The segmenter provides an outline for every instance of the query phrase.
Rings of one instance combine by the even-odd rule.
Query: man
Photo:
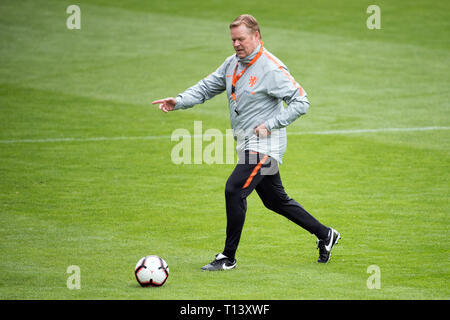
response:
[[[240,15],[230,25],[230,34],[235,54],[227,58],[217,70],[175,98],[168,98],[154,101],[163,112],[189,108],[201,103],[226,90],[229,103],[230,118],[239,156],[239,161],[227,181],[225,189],[227,222],[225,247],[222,253],[217,254],[212,262],[204,266],[201,270],[229,270],[236,267],[235,257],[244,223],[247,206],[246,200],[251,191],[256,191],[266,207],[284,216],[316,236],[319,253],[318,263],[325,263],[329,261],[332,248],[340,238],[340,234],[332,228],[324,226],[311,215],[298,203],[287,195],[282,184],[277,164],[281,161],[286,148],[286,127],[307,111],[309,104],[305,91],[293,78],[284,64],[264,48],[259,27],[255,18],[250,15]]]

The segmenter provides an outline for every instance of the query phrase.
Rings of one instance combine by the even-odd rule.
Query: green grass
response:
[[[78,1],[82,14],[81,30],[66,29],[66,9],[70,1],[27,1],[1,1],[0,6],[0,207],[0,299],[449,299],[449,167],[450,45],[448,38],[450,7],[447,1],[435,1],[431,7],[426,1],[380,1],[382,30],[368,30],[365,25],[367,1],[323,2],[224,1]],[[253,13],[260,22],[265,46],[286,64],[297,81],[307,90],[311,103],[310,112],[287,128],[290,133],[338,130],[392,128],[443,127],[447,129],[424,131],[289,135],[288,148],[280,170],[287,192],[321,221],[338,229],[343,236],[328,265],[318,265],[314,237],[285,219],[265,209],[255,193],[249,197],[247,217],[237,257],[239,267],[231,272],[203,273],[198,269],[223,248],[225,233],[224,184],[234,165],[174,165],[169,158],[175,143],[166,137],[179,127],[193,132],[193,121],[202,121],[203,129],[216,128],[223,132],[230,126],[224,94],[192,110],[163,114],[149,103],[155,99],[177,94],[217,68],[232,51],[227,25],[242,12]],[[168,262],[171,273],[168,281],[162,288],[139,288],[132,271],[140,256],[158,254]],[[381,290],[369,290],[366,285],[368,266],[375,264],[381,268]],[[81,270],[81,290],[68,290],[66,268],[77,264]],[[147,140],[88,140],[84,138],[158,136]],[[79,138],[73,141],[24,142],[29,140]]]

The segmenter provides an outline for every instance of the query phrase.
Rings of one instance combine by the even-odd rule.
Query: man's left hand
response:
[[[270,135],[270,131],[267,128],[264,123],[262,124],[261,124],[254,129],[255,134],[259,137],[263,137],[262,138],[266,137]]]

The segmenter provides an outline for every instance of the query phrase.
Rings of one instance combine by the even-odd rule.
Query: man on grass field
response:
[[[332,248],[340,238],[340,234],[335,230],[322,224],[309,213],[297,202],[289,197],[285,192],[278,169],[287,146],[286,127],[308,110],[309,104],[305,90],[295,81],[284,64],[264,48],[259,27],[255,18],[250,15],[240,15],[230,25],[230,33],[233,46],[236,53],[228,58],[217,70],[175,98],[155,100],[152,104],[159,104],[159,109],[166,113],[170,111],[189,108],[202,103],[220,93],[226,91],[229,103],[231,125],[234,137],[237,141],[238,163],[226,182],[225,192],[227,221],[225,246],[222,253],[217,254],[214,260],[201,268],[209,271],[235,269],[237,262],[235,257],[244,223],[247,206],[247,198],[254,189],[267,208],[285,217],[316,236],[319,253],[318,263],[325,263],[329,261]]]

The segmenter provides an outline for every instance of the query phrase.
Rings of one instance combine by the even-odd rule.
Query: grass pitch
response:
[[[381,30],[368,30],[366,25],[368,1],[324,1],[316,2],[230,1],[81,1],[81,30],[66,29],[68,1],[4,1],[0,3],[0,237],[0,298],[5,299],[449,299],[449,111],[450,44],[448,40],[450,3],[436,0],[431,7],[426,1],[378,1],[381,12]],[[227,26],[240,13],[251,13],[259,20],[265,46],[282,60],[308,93],[311,104],[310,112],[288,127],[288,147],[280,172],[288,193],[322,222],[339,230],[343,238],[333,251],[331,263],[318,265],[314,237],[283,218],[265,209],[255,193],[249,197],[247,217],[237,257],[239,267],[231,272],[206,273],[199,270],[224,248],[225,226],[224,184],[234,165],[226,164],[175,165],[171,160],[171,132],[182,127],[193,133],[193,121],[202,121],[203,129],[229,129],[226,98],[222,95],[190,110],[164,114],[149,103],[158,98],[176,95],[216,69],[233,52]],[[139,288],[132,270],[140,257],[151,254],[161,255],[169,264],[171,275],[162,288]],[[80,266],[81,289],[68,290],[66,269],[71,265]],[[381,289],[368,289],[368,266],[379,266]],[[402,128],[407,130],[379,131],[384,128]]]

